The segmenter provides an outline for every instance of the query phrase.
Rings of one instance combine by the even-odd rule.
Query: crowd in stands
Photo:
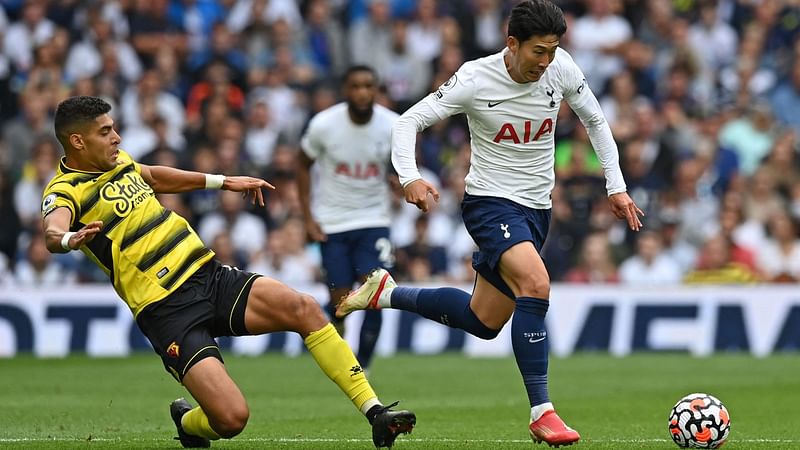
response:
[[[58,102],[71,95],[97,95],[111,103],[124,150],[142,163],[167,165],[210,173],[262,176],[278,188],[268,193],[266,209],[251,207],[237,194],[213,190],[160,196],[164,205],[186,217],[223,262],[274,276],[292,285],[320,280],[318,247],[306,239],[295,179],[300,136],[312,115],[340,100],[339,77],[350,64],[372,64],[381,78],[380,103],[400,113],[449,78],[464,61],[496,52],[505,47],[505,19],[513,0],[4,0],[0,14],[0,286],[61,285],[105,280],[104,274],[78,252],[50,256],[41,235],[41,193],[63,152],[54,138],[52,116]],[[554,282],[639,284],[784,282],[800,280],[800,157],[800,3],[796,0],[555,0],[567,14],[569,29],[560,44],[572,54],[601,103],[619,147],[621,165],[632,197],[646,213],[644,232],[632,233],[608,209],[602,172],[584,130],[569,108],[563,108],[556,129],[556,175],[551,232],[542,253]],[[470,260],[474,245],[460,221],[459,205],[470,155],[466,120],[458,115],[430,127],[418,139],[418,159],[427,179],[436,181],[443,198],[426,216],[394,194],[391,236],[397,250],[395,274],[399,280],[472,282]]]

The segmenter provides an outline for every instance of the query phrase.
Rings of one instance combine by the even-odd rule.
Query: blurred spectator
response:
[[[758,168],[749,181],[749,187],[744,193],[744,205],[746,217],[759,222],[763,224],[767,222],[768,218],[784,210],[786,206],[784,201],[776,190],[775,180],[765,168]]]
[[[215,25],[225,18],[226,10],[225,2],[204,0],[178,0],[169,2],[168,15],[170,23],[185,31],[188,39],[188,49],[194,53],[201,53],[209,47],[209,38]]]
[[[289,286],[300,286],[317,281],[318,273],[318,262],[311,257],[305,248],[305,226],[299,221],[295,219],[278,228],[271,231],[265,248],[258,253],[248,267],[247,270],[285,281]]]
[[[38,136],[45,135],[55,137],[52,119],[49,114],[48,103],[46,96],[31,94],[20,98],[20,105],[22,109],[22,114],[4,123],[2,131],[2,136],[7,154],[3,159],[14,181],[21,175],[22,168],[31,155],[31,149]]]
[[[636,103],[647,100],[639,95],[637,91],[636,81],[630,71],[625,70],[615,74],[610,78],[608,93],[600,98],[600,104],[608,122],[616,139],[623,142],[628,140],[635,134],[635,127]]]
[[[614,13],[611,8],[611,0],[587,0],[588,13],[576,19],[568,30],[569,47],[576,63],[583,68],[587,80],[592,90],[599,93],[603,91],[607,80],[622,69],[623,62],[620,56],[625,44],[633,35],[632,27],[624,18]]]
[[[81,41],[72,45],[66,59],[65,66],[65,74],[71,79],[93,77],[101,72],[103,68],[103,57],[100,50],[106,45],[112,48],[120,67],[120,71],[126,82],[135,82],[141,75],[143,68],[138,56],[132,46],[118,34],[116,34],[111,22],[103,17],[100,10],[90,9],[88,13],[88,22]]]
[[[617,283],[619,280],[618,270],[615,263],[612,259],[610,246],[607,235],[601,232],[595,232],[586,237],[583,242],[578,260],[576,266],[566,273],[564,280],[571,283]]]
[[[232,238],[230,232],[226,231],[220,231],[214,238],[211,244],[211,248],[215,253],[215,259],[228,266],[239,268],[243,268],[247,266],[248,262],[248,255],[234,247]]]
[[[169,136],[174,136],[175,142],[179,140],[186,122],[185,109],[180,99],[174,95],[164,90],[158,72],[153,69],[147,69],[136,84],[132,84],[125,90],[120,101],[120,107],[121,121],[127,126],[142,126],[144,123],[142,115],[142,105],[151,101],[155,107],[155,113],[167,122]]]
[[[723,236],[712,236],[704,244],[699,258],[699,262],[695,269],[686,274],[684,278],[684,283],[695,284],[729,284],[752,283],[758,281],[757,275],[743,264],[732,261],[731,256],[731,243]]]
[[[374,62],[379,74],[379,78],[386,84],[390,98],[397,103],[398,109],[405,110],[428,92],[430,86],[431,72],[430,65],[422,58],[416,54],[414,49],[408,47],[408,40],[407,36],[408,24],[401,20],[396,20],[392,26],[392,45],[391,52],[387,55],[376,55]]]
[[[659,193],[665,188],[666,182],[659,173],[650,170],[651,165],[645,160],[646,142],[636,138],[622,148],[620,165],[625,177],[629,195],[644,212],[646,217],[655,214],[658,206]]]
[[[710,189],[701,189],[705,184],[701,183],[705,168],[703,160],[696,158],[687,158],[678,163],[674,180],[676,191],[672,196],[680,214],[681,225],[680,230],[681,238],[693,245],[699,247],[716,230],[718,213],[720,208],[719,201],[712,193]]]
[[[572,255],[576,253],[583,239],[585,231],[584,225],[574,219],[573,212],[561,184],[558,180],[552,194],[552,210],[550,231],[540,253],[552,280],[561,281],[566,273],[572,268]]]
[[[758,268],[766,281],[777,282],[797,282],[800,278],[800,240],[798,240],[798,231],[796,222],[783,210],[770,217],[766,225],[768,239],[762,246],[757,249],[756,259]]]
[[[572,137],[568,139],[561,139],[555,147],[555,169],[556,173],[559,178],[566,177],[565,184],[567,187],[577,178],[585,177],[594,178],[599,178],[601,183],[605,183],[602,177],[602,168],[589,140],[588,134],[582,124],[575,127]]]
[[[162,83],[163,90],[177,97],[185,103],[187,99],[190,86],[188,75],[183,72],[179,58],[175,50],[168,47],[161,47],[155,55],[154,68],[158,75]]]
[[[427,215],[419,215],[414,223],[414,236],[412,242],[408,245],[398,248],[396,252],[396,272],[399,279],[413,279],[412,275],[414,271],[424,268],[430,276],[444,275],[447,271],[447,253],[444,246],[431,244],[429,240],[429,232],[428,228],[429,222]],[[423,262],[418,260],[424,260],[423,267],[416,267],[414,266]]]
[[[655,64],[655,55],[654,48],[638,40],[631,40],[624,46],[622,55],[627,66],[627,70],[630,71],[635,82],[637,93],[648,98],[654,98],[656,93],[657,79],[658,75]]]
[[[391,20],[390,0],[367,0],[369,10],[369,14],[351,25],[348,32],[349,47],[350,55],[354,64],[368,64],[378,60],[388,60],[392,46],[392,30],[393,26]]]
[[[766,35],[763,27],[755,23],[750,23],[746,28],[741,38],[737,59],[729,65],[721,70],[719,74],[719,82],[722,88],[722,98],[729,101],[734,100],[738,106],[744,106],[767,94],[776,82],[776,74],[774,70],[767,62],[764,51]]]
[[[792,127],[797,135],[800,135],[800,59],[796,59],[791,67],[790,77],[779,84],[772,94],[771,99],[771,106],[777,120],[782,124]]]
[[[27,72],[19,76],[22,85],[21,96],[42,96],[46,101],[49,109],[54,109],[57,104],[66,97],[69,91],[66,79],[62,68],[63,56],[59,52],[59,48],[54,37],[35,47],[33,63]]]
[[[250,161],[257,166],[261,170],[265,169],[272,159],[272,156],[279,139],[280,133],[272,118],[270,109],[266,102],[263,100],[257,100],[249,106],[247,114],[247,127],[245,133],[245,150]]]
[[[267,238],[267,230],[263,222],[256,216],[244,210],[245,202],[240,193],[219,190],[220,202],[219,212],[211,212],[201,219],[198,225],[198,232],[203,242],[212,242],[217,235],[226,230],[230,233],[235,249],[249,256],[262,247]]]
[[[680,215],[675,208],[663,208],[658,216],[653,217],[660,225],[660,232],[663,242],[664,253],[678,263],[682,273],[685,273],[694,268],[698,253],[697,249],[683,238],[681,237],[680,232],[681,224],[680,219]]]
[[[413,19],[407,26],[405,41],[408,50],[424,61],[429,62],[436,58],[440,54],[442,46],[443,32],[443,24],[444,20],[439,13],[438,8],[437,0],[417,0],[415,14]]]
[[[41,197],[45,187],[54,175],[61,153],[60,148],[55,140],[48,136],[39,138],[34,144],[31,153],[31,163],[26,169],[22,179],[16,185],[14,191],[14,203],[17,214],[23,228],[29,231],[39,230],[41,226]]]
[[[306,20],[304,32],[308,41],[314,63],[325,75],[337,77],[342,75],[349,64],[349,57],[346,46],[345,34],[338,22],[331,15],[331,7],[328,0],[308,0],[306,4]],[[372,43],[372,36],[368,42]]]
[[[690,26],[689,35],[689,42],[699,56],[705,79],[710,82],[709,77],[713,79],[713,75],[722,68],[734,62],[737,53],[738,37],[733,27],[722,20],[718,13],[718,0],[702,0],[697,2],[699,11],[699,20]]]
[[[6,262],[7,266],[9,261],[13,261],[16,256],[17,251],[18,237],[22,230],[18,216],[14,204],[14,193],[13,184],[6,173],[0,170],[0,218],[0,246],[0,258]],[[35,203],[38,207],[40,204],[40,199]]]
[[[788,198],[790,194],[792,187],[800,181],[800,157],[798,154],[797,131],[791,130],[785,130],[778,135],[770,152],[762,162],[761,168],[774,183],[775,188],[783,197]]]
[[[196,124],[200,122],[204,105],[215,99],[220,99],[226,101],[230,113],[239,114],[243,111],[245,99],[243,91],[233,83],[230,67],[223,60],[214,60],[205,67],[203,79],[192,86],[188,94],[186,110],[186,118],[189,123]]]
[[[175,49],[182,55],[186,55],[189,48],[189,40],[183,29],[182,24],[171,22],[169,15],[169,0],[133,0],[129,13],[130,32],[132,45],[146,66],[150,66],[160,47],[165,46]]]
[[[505,21],[504,6],[502,0],[469,0],[470,8],[465,8],[464,2],[456,1],[453,7],[454,11],[450,11],[457,19],[460,25],[464,52],[466,56],[465,60],[470,60],[497,52],[505,46],[506,33],[504,29]]]
[[[26,0],[23,6],[20,19],[10,24],[5,32],[3,52],[10,58],[16,70],[24,73],[32,66],[34,58],[34,49],[43,44],[53,37],[56,28],[53,22],[46,18],[47,2],[43,0]]]
[[[255,69],[250,71],[249,78],[250,91],[247,98],[247,103],[251,104],[261,101],[265,102],[268,106],[275,125],[291,142],[298,142],[304,126],[308,120],[308,114],[301,102],[297,90],[289,85],[288,73],[273,68],[268,70]]]
[[[233,34],[223,23],[217,23],[213,25],[209,45],[196,49],[188,58],[188,67],[194,79],[199,79],[204,73],[208,77],[207,68],[211,63],[223,63],[230,72],[228,76],[229,80],[238,85],[242,85],[247,67],[247,60],[246,55],[237,45],[238,35]]]
[[[41,233],[34,233],[29,241],[25,256],[25,259],[17,262],[14,272],[14,284],[20,287],[40,287],[63,288],[75,282],[77,277],[74,273],[66,271],[61,265],[54,261],[53,256],[46,248],[44,237]]]
[[[663,251],[661,235],[656,231],[645,230],[640,232],[636,241],[636,254],[624,260],[621,264],[619,270],[619,278],[622,283],[629,284],[651,285],[656,284],[675,284],[681,281],[682,273],[679,264]]]
[[[302,23],[302,19],[297,4],[294,0],[237,0],[230,10],[226,22],[228,27],[232,32],[237,33],[242,31],[255,22],[262,22],[268,25],[272,25],[279,20],[284,20],[292,29],[298,29]]]

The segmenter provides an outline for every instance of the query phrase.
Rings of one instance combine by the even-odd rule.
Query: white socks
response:
[[[385,288],[379,296],[377,303],[381,309],[386,308],[391,308],[391,294],[394,289],[394,287],[390,288]]]
[[[537,405],[531,408],[531,423],[537,420],[546,412],[555,408],[551,402],[541,404]]]

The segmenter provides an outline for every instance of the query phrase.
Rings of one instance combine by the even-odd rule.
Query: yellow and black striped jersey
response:
[[[67,167],[63,157],[60,162],[56,174],[44,190],[42,205],[43,217],[59,207],[66,207],[72,212],[71,231],[76,231],[88,223],[99,220],[103,222],[102,232],[97,234],[91,242],[82,246],[81,250],[109,276],[115,289],[136,316],[144,306],[162,299],[175,290],[199,268],[213,257],[214,253],[206,247],[185,219],[162,206],[156,198],[154,192],[141,176],[141,168],[127,153],[119,151],[117,168],[104,172],[84,172]]]

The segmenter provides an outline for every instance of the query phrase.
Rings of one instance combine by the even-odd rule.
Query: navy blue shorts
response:
[[[497,197],[477,196],[465,194],[462,204],[462,217],[467,230],[479,248],[473,255],[473,268],[490,283],[510,298],[515,300],[515,295],[499,274],[498,265],[501,255],[507,250],[518,243],[526,241],[532,242],[537,251],[541,251],[548,232],[551,216],[551,210],[530,208],[507,199]]]
[[[327,235],[327,241],[321,243],[322,265],[329,288],[352,288],[353,284],[373,269],[380,267],[388,269],[393,266],[394,260],[388,227],[381,227],[355,230]]]

